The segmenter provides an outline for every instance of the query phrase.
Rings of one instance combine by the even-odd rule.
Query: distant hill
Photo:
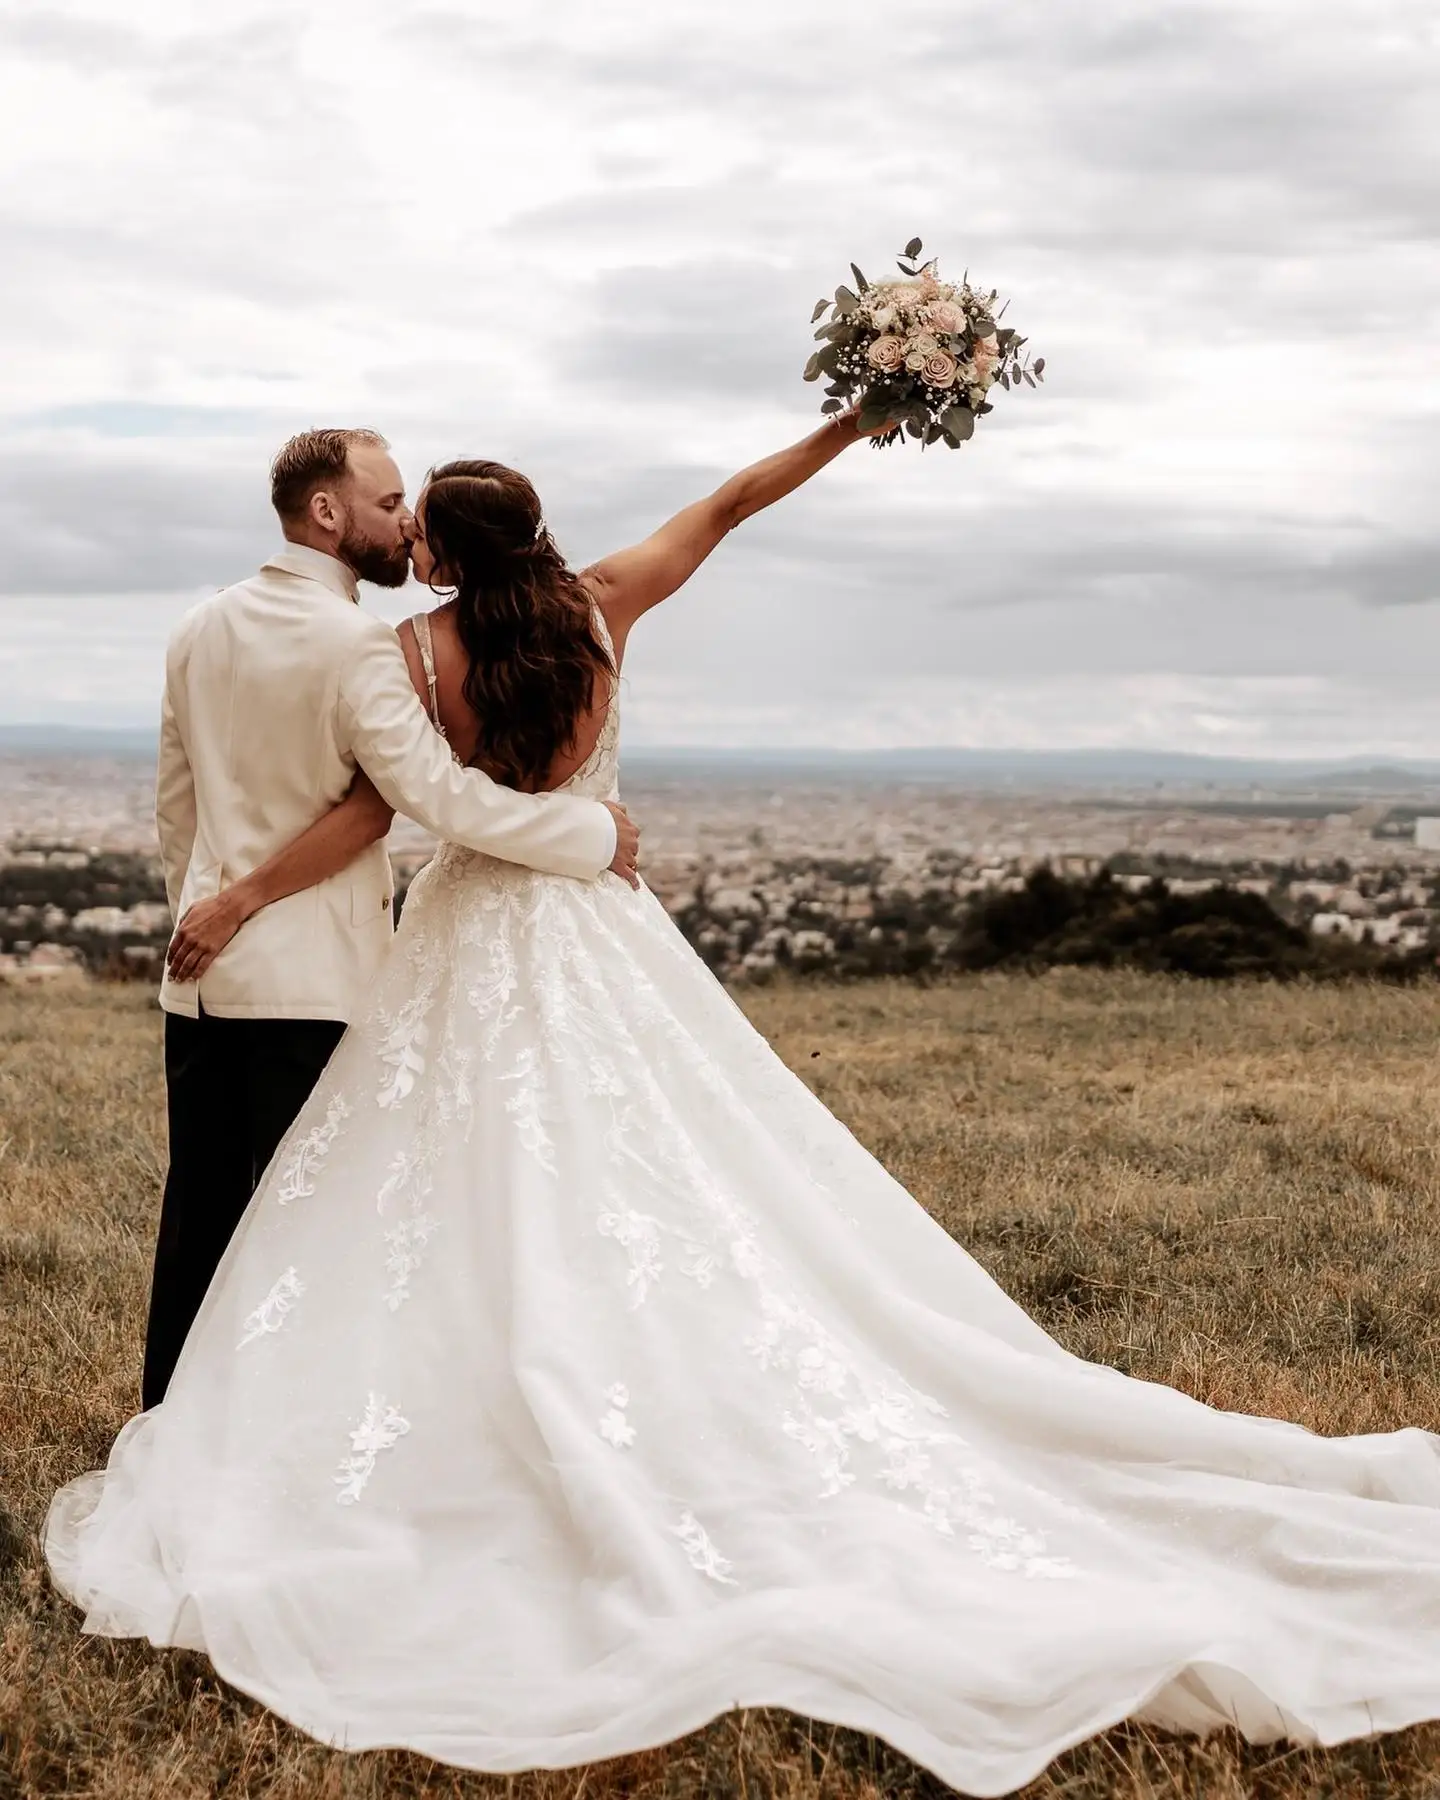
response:
[[[42,724],[0,725],[0,753],[35,755],[128,755],[154,757],[157,746],[157,734],[153,728],[89,728]]]
[[[1188,752],[1133,749],[1015,750],[938,747],[847,751],[825,748],[727,748],[636,746],[625,749],[625,766],[633,776],[655,779],[773,781],[939,782],[986,788],[1099,790],[1163,788],[1199,793],[1208,790],[1228,792],[1256,787],[1322,795],[1411,795],[1440,788],[1440,762],[1424,760],[1401,764],[1362,758],[1343,760],[1220,757]],[[155,730],[141,727],[79,727],[43,724],[0,725],[0,754],[73,756],[90,754],[152,758],[156,749]]]
[[[1354,793],[1407,793],[1440,787],[1440,762],[1419,761],[1405,765],[1378,765],[1369,759],[1331,760],[1235,758],[1180,752],[1120,749],[1038,750],[998,750],[945,747],[884,750],[776,749],[720,750],[645,746],[627,750],[624,761],[631,774],[678,778],[945,781],[985,787],[1106,789],[1162,786],[1195,790],[1257,787]]]

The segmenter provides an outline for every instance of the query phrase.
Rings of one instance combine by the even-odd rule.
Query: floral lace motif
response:
[[[693,1568],[720,1584],[734,1586],[739,1585],[731,1575],[732,1563],[718,1552],[708,1534],[688,1508],[681,1513],[678,1523],[671,1527],[672,1534],[678,1537]]]
[[[618,1449],[631,1447],[636,1439],[636,1431],[625,1416],[630,1397],[628,1388],[622,1383],[615,1383],[607,1391],[606,1398],[608,1409],[601,1419],[598,1428],[601,1437]]]
[[[596,1227],[600,1235],[612,1238],[628,1252],[626,1284],[631,1291],[630,1304],[632,1308],[643,1304],[650,1286],[660,1278],[664,1267],[660,1255],[660,1223],[653,1217],[621,1205],[614,1209],[604,1208],[598,1216]]]
[[[384,1236],[390,1252],[385,1263],[393,1279],[384,1296],[386,1305],[393,1312],[412,1297],[408,1279],[423,1263],[423,1251],[439,1229],[439,1222],[431,1215],[419,1213],[408,1219],[400,1219]]]
[[[305,1292],[305,1286],[294,1267],[290,1266],[277,1279],[264,1299],[245,1319],[237,1348],[242,1348],[261,1336],[278,1332],[283,1325],[288,1314]]]
[[[409,1278],[423,1263],[422,1252],[439,1230],[439,1221],[423,1209],[433,1185],[433,1165],[439,1150],[435,1137],[427,1134],[416,1149],[401,1148],[395,1155],[377,1197],[377,1210],[382,1216],[400,1206],[406,1211],[382,1234],[388,1251],[385,1265],[391,1279],[382,1297],[392,1313],[411,1297]]]
[[[335,1481],[339,1490],[335,1498],[339,1504],[354,1504],[359,1500],[373,1472],[378,1455],[389,1449],[410,1430],[410,1423],[380,1395],[372,1391],[368,1396],[365,1411],[360,1425],[350,1432],[351,1452],[342,1459]]]
[[[283,1206],[297,1199],[308,1198],[315,1192],[315,1178],[351,1109],[343,1094],[336,1091],[329,1101],[323,1122],[313,1127],[294,1147],[280,1175],[276,1196],[277,1203]]]
[[[416,1078],[425,1068],[424,1050],[428,1039],[428,1032],[423,1010],[428,995],[417,997],[401,1010],[380,1053],[380,1061],[390,1072],[382,1078],[377,1100],[381,1107],[395,1107],[413,1091]]]

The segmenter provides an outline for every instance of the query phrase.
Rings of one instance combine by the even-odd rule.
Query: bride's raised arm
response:
[[[795,490],[859,438],[876,434],[859,432],[854,414],[839,415],[799,442],[740,471],[707,497],[683,509],[646,540],[599,560],[582,575],[604,614],[619,653],[633,621],[678,590],[734,527]]]

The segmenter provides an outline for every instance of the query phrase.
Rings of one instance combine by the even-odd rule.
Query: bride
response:
[[[312,1734],[350,1749],[399,1745],[493,1772],[578,1764],[665,1742],[734,1707],[770,1705],[876,1733],[956,1787],[995,1796],[1026,1782],[1062,1749],[1122,1718],[1327,1743],[1440,1715],[1440,1441],[1419,1430],[1331,1440],[1278,1421],[1225,1413],[1067,1354],[1002,1293],[777,1059],[643,887],[550,877],[447,844],[413,884],[393,953],[250,1206],[195,1324],[165,1402],[126,1425],[108,1462],[55,1497],[44,1540],[56,1582],[85,1609],[86,1630],[203,1649],[221,1675]],[[619,675],[631,626],[681,585],[733,526],[802,483],[859,434],[847,420],[738,475],[643,542],[575,575],[558,555],[528,481],[492,462],[436,469],[417,505],[416,574],[455,597],[402,629],[415,683],[456,753],[513,785],[616,795]],[[251,909],[336,867],[371,796],[362,789],[180,938],[191,973]]]

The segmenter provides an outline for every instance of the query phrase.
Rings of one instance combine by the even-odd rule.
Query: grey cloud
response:
[[[1115,3],[1066,10],[1032,1],[1000,8],[912,5],[893,15],[893,31],[834,33],[804,13],[773,20],[764,57],[743,34],[701,34],[677,23],[646,48],[622,53],[552,44],[534,36],[506,40],[451,14],[430,14],[428,30],[458,54],[526,66],[532,80],[562,80],[603,116],[652,108],[692,108],[749,135],[736,143],[752,151],[867,132],[875,161],[904,181],[903,144],[966,206],[969,188],[998,235],[1053,247],[1091,245],[1139,257],[1169,256],[1181,244],[1219,254],[1315,245],[1317,230],[1340,230],[1355,242],[1431,236],[1440,224],[1440,198],[1419,145],[1440,149],[1433,97],[1440,63],[1431,44],[1393,3],[1364,13],[1315,14],[1300,33],[1273,10],[1182,4],[1145,14]],[[883,125],[921,95],[929,131],[889,140]],[[803,236],[814,240],[818,218],[798,211]]]
[[[0,42],[8,51],[86,71],[110,72],[119,69],[142,69],[152,60],[152,52],[143,35],[129,27],[92,18],[82,18],[56,11],[32,11],[0,16]]]
[[[568,361],[576,376],[619,392],[693,396],[702,406],[718,397],[728,401],[791,391],[814,343],[804,325],[815,296],[801,276],[778,272],[761,262],[736,260],[688,263],[660,269],[637,267],[603,273],[593,285],[590,329],[567,348]],[[807,390],[818,405],[819,390]]]
[[[167,455],[125,455],[126,446],[36,441],[12,438],[0,452],[0,593],[35,595],[172,591],[197,585],[218,587],[253,569],[273,545],[276,528],[268,506],[267,458],[257,447],[253,469],[198,456],[173,442]]]

